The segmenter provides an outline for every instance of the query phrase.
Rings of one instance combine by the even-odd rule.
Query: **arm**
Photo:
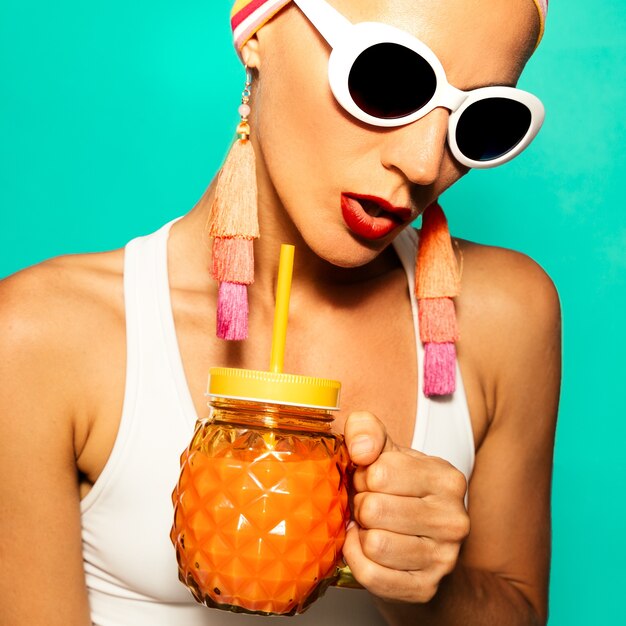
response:
[[[3,444],[0,459],[0,585],[0,623],[10,626],[27,624],[53,626],[84,626],[91,624],[82,564],[78,483],[74,450],[77,433],[72,424],[76,410],[72,388],[67,382],[81,383],[64,346],[62,314],[67,317],[67,310],[49,295],[55,274],[47,269],[30,269],[0,283],[0,440]]]
[[[466,254],[461,323],[465,371],[477,372],[483,394],[470,403],[473,412],[485,411],[490,425],[479,447],[469,489],[469,514],[472,527],[465,542],[458,472],[446,463],[393,445],[371,416],[357,415],[345,425],[348,446],[361,436],[370,437],[375,449],[353,459],[360,466],[355,477],[355,516],[358,526],[350,530],[344,553],[358,580],[380,599],[379,608],[390,624],[536,625],[546,623],[550,540],[550,491],[552,456],[560,377],[560,319],[558,299],[551,283],[542,271],[522,256],[502,251],[483,251],[478,259]]]

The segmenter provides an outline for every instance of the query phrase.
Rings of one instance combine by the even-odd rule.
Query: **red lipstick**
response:
[[[405,207],[395,207],[386,200],[375,196],[349,193],[341,193],[341,206],[343,219],[349,229],[355,234],[365,239],[374,240],[383,238],[399,226],[405,224],[411,219],[412,211]]]

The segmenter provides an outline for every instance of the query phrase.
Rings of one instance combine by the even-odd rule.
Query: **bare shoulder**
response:
[[[495,315],[504,325],[521,323],[530,331],[533,326],[543,326],[554,322],[560,316],[560,310],[558,294],[554,283],[542,267],[525,254],[507,249],[482,245],[458,239],[459,248],[462,256],[462,305],[470,311],[479,307],[482,314]]]
[[[37,386],[41,392],[49,382],[59,385],[71,375],[78,376],[88,351],[97,347],[105,328],[123,319],[123,249],[111,252],[57,257],[27,268],[0,281],[0,359],[7,369],[6,373],[14,382],[38,379]]]
[[[72,295],[79,296],[90,290],[94,292],[101,286],[102,280],[123,276],[123,249],[99,253],[66,255],[52,258],[26,268],[0,280],[0,287],[3,297],[0,301],[3,305],[9,302],[15,303],[18,299],[27,299],[29,295],[37,295],[37,301],[50,303],[59,298],[66,298]]]
[[[24,347],[40,341],[50,342],[46,346],[51,348],[54,343],[72,344],[71,337],[92,321],[96,323],[98,315],[110,313],[123,294],[123,250],[116,250],[110,252],[56,257],[20,271],[0,281],[0,314],[3,343],[25,342]]]
[[[531,340],[560,331],[560,306],[558,292],[552,280],[540,265],[526,255],[516,251],[458,240],[462,261],[462,291],[458,301],[460,316],[472,334],[477,334],[495,350],[499,345],[504,351],[510,342]]]
[[[468,380],[479,390],[482,398],[485,419],[490,422],[500,407],[523,390],[549,384],[550,389],[545,389],[546,403],[551,403],[558,392],[560,373],[561,314],[558,292],[553,282],[541,266],[524,254],[511,250],[458,240],[458,248],[462,258],[462,290],[457,302],[461,338],[459,342],[459,355],[466,366]]]

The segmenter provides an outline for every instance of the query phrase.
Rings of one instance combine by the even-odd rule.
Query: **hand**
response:
[[[462,542],[469,534],[469,518],[464,505],[466,482],[465,476],[445,460],[395,445],[387,434],[384,425],[371,413],[357,412],[349,415],[344,428],[346,444],[353,462],[357,467],[354,476],[354,523],[348,531],[344,548],[344,558],[358,581],[373,594],[384,599],[409,602],[427,602],[434,596],[443,577],[454,569]]]

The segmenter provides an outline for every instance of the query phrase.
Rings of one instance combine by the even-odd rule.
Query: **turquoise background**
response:
[[[230,45],[227,2],[166,2],[161,0],[97,3],[0,0],[0,277],[53,255],[116,248],[191,208],[219,166],[233,132],[243,75]],[[623,191],[626,131],[626,0],[620,0],[552,2],[546,37],[519,84],[541,96],[547,108],[547,123],[530,150],[510,164],[495,171],[474,172],[446,194],[444,201],[454,233],[466,238],[521,250],[536,259],[552,275],[561,295],[564,320],[564,376],[555,461],[553,510],[554,518],[550,626],[626,623],[623,595],[625,545],[626,427],[623,356],[626,346],[623,329],[626,282],[626,223]]]

